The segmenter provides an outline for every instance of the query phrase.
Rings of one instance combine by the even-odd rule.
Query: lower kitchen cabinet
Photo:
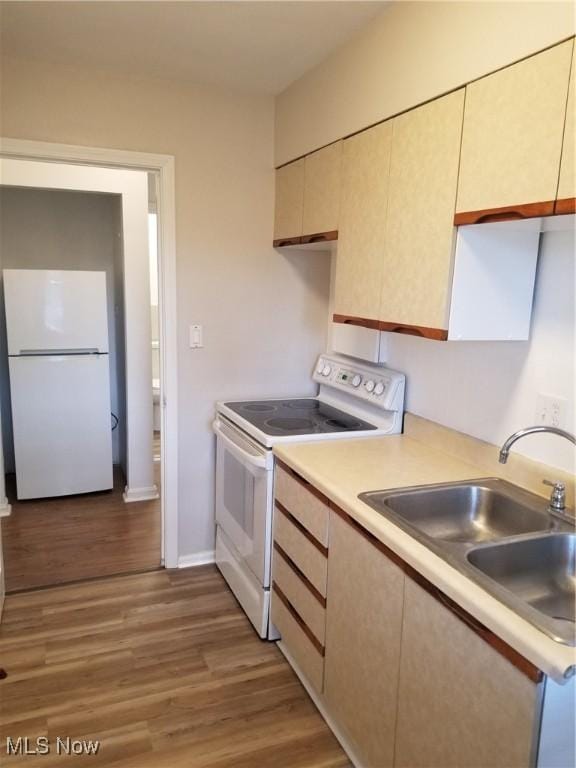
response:
[[[357,766],[370,768],[565,768],[573,763],[574,689],[557,684],[447,596],[292,470],[277,469],[277,490],[288,509],[277,498],[272,619],[282,637],[281,647],[307,686],[319,708]],[[302,557],[310,543],[315,557]],[[315,569],[322,564],[322,579]]]
[[[326,707],[362,765],[383,768],[394,765],[394,742],[401,639],[404,579],[403,572],[358,531],[335,513],[331,513],[328,594],[326,620],[325,693]]]
[[[527,768],[533,764],[541,709],[542,683],[536,683],[493,648],[461,619],[413,581],[407,577],[405,591],[395,764],[399,768]]]

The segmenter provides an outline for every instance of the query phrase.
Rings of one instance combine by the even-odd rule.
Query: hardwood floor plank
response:
[[[161,514],[160,499],[126,504],[122,497],[125,483],[121,472],[116,468],[114,475],[114,487],[112,491],[74,496],[22,501],[16,500],[14,476],[7,475],[7,492],[13,513],[2,521],[2,529],[7,591],[10,592],[134,571],[148,570],[160,566],[161,550]]]
[[[180,571],[157,571],[9,595],[0,632],[0,659],[9,676],[0,683],[0,764],[32,767],[68,765],[113,766],[117,768],[313,768],[349,766],[349,762],[275,644],[260,641],[214,565]],[[54,751],[56,737],[102,740],[97,756],[69,757],[54,754],[22,757],[4,755],[6,736],[48,736]]]

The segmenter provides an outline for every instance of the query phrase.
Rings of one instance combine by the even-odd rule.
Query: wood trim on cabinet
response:
[[[342,324],[353,325],[372,329],[379,330],[379,321],[367,318],[338,314],[333,314],[333,322]]]
[[[538,203],[523,204],[472,211],[468,211],[456,213],[454,217],[454,226],[514,220],[519,220],[529,218],[543,217],[554,215],[555,201],[536,202]]]
[[[379,321],[379,330],[384,331],[417,336],[424,338],[441,341],[447,340],[448,336],[448,331],[443,329],[395,323]]]
[[[300,616],[274,580],[272,586],[273,590],[293,618],[321,656],[324,657],[325,653],[325,648],[316,637],[312,631]]]
[[[327,603],[326,599],[314,586],[302,572],[280,545],[274,540],[274,548],[279,554],[294,573],[308,590],[316,599],[325,610]]]
[[[281,238],[273,240],[273,247],[277,248],[289,246],[298,245],[302,243],[302,239],[300,235],[295,237]]]
[[[554,212],[557,215],[572,214],[576,213],[576,198],[572,197],[573,198],[568,198],[560,199],[556,200]]]
[[[343,510],[331,503],[331,509],[396,565],[403,570],[406,576],[415,582],[429,594],[442,604],[501,655],[535,683],[541,682],[544,676],[542,671],[450,598],[390,549]]]
[[[306,244],[326,242],[335,241],[338,239],[338,230],[309,234],[301,236],[301,243]]]
[[[328,548],[324,547],[286,508],[277,500],[275,500],[275,508],[282,513],[299,531],[326,559],[328,556]]]
[[[308,481],[280,459],[275,457],[276,464],[293,479],[305,488],[310,493],[320,500],[328,507],[330,507],[330,499],[326,496]]]
[[[338,323],[359,326],[377,330],[417,336],[434,340],[445,341],[448,337],[448,331],[444,329],[390,322],[339,314],[333,314],[333,322]]]

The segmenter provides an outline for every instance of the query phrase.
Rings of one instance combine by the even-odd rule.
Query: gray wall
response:
[[[125,464],[125,362],[124,339],[121,218],[120,200],[118,196],[75,192],[2,187],[0,191],[0,268],[104,270],[107,275],[108,315],[112,411],[120,417],[119,427],[113,432],[113,462]],[[5,467],[7,472],[14,472],[14,457],[11,421],[3,291],[0,291],[0,383]]]

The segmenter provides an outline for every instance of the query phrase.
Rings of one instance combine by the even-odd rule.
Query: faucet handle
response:
[[[544,479],[542,483],[553,488],[550,499],[550,508],[557,511],[563,511],[565,508],[565,501],[566,493],[565,495],[566,485],[562,482],[556,482]]]

